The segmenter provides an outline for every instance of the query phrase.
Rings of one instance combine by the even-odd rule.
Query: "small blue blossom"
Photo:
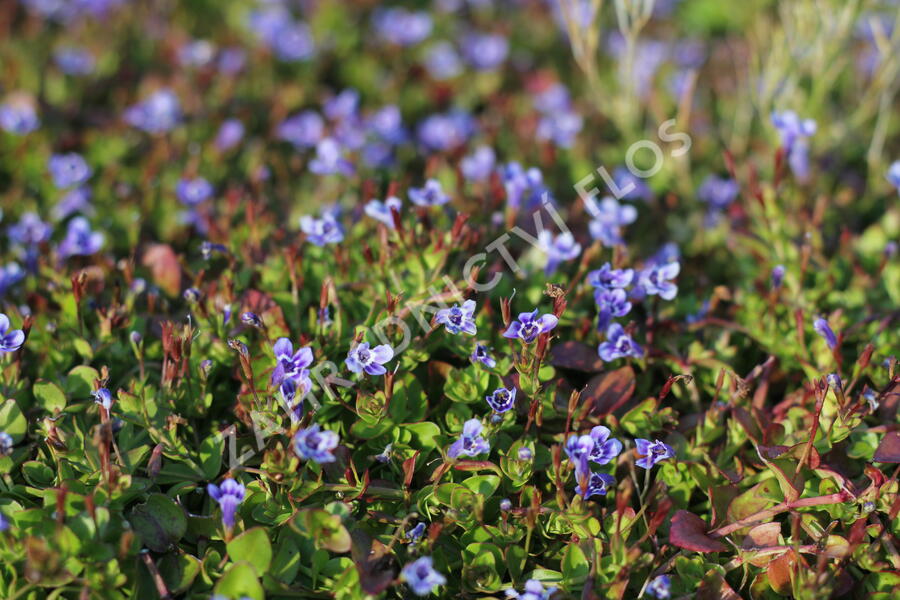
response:
[[[779,289],[782,285],[784,276],[786,271],[784,265],[776,265],[771,272],[771,285],[773,289]]]
[[[586,500],[596,495],[606,495],[607,491],[610,486],[614,485],[615,481],[614,477],[604,473],[594,472],[590,474],[586,491],[582,490],[581,485],[576,485],[575,492],[580,495]]]
[[[8,433],[4,432],[0,432],[0,456],[8,456],[12,453],[14,444],[14,440]]]
[[[604,465],[610,462],[621,453],[623,446],[622,442],[616,439],[609,439],[610,430],[602,425],[594,426],[589,435],[593,443],[593,446],[588,455],[590,461],[597,463],[599,465]]]
[[[524,592],[520,593],[511,588],[505,590],[505,595],[507,599],[514,600],[550,600],[551,596],[559,589],[555,587],[544,588],[541,581],[534,579],[530,579],[525,582]]]
[[[425,522],[420,522],[408,531],[405,534],[406,539],[414,543],[420,539],[424,534],[426,527]]]
[[[54,220],[58,221],[62,221],[70,215],[76,213],[80,213],[88,215],[93,214],[93,209],[90,203],[91,192],[88,187],[83,186],[66,191],[51,211],[51,215]]]
[[[647,594],[659,600],[668,600],[670,597],[670,592],[671,582],[668,575],[661,575],[654,578],[648,585],[646,589]]]
[[[721,178],[714,175],[709,175],[702,183],[698,189],[697,195],[700,200],[708,204],[711,209],[719,210],[723,210],[732,204],[737,197],[740,190],[738,183],[730,178]]]
[[[574,144],[576,136],[583,128],[583,116],[570,109],[559,112],[546,113],[539,121],[536,132],[537,139],[550,141],[560,148],[570,148]]]
[[[380,345],[373,348],[366,342],[361,342],[349,351],[345,362],[350,371],[357,373],[364,371],[371,376],[383,375],[386,371],[384,364],[393,358],[394,352],[390,345],[386,344]]]
[[[342,91],[338,94],[328,99],[323,105],[323,112],[328,120],[339,121],[351,118],[357,115],[360,97],[358,90],[349,88]]]
[[[604,332],[608,327],[614,317],[621,317],[627,315],[630,311],[633,305],[628,301],[626,292],[622,289],[604,289],[600,288],[595,290],[594,296],[598,307],[598,320],[597,329]]]
[[[132,126],[151,134],[163,133],[172,129],[177,125],[181,117],[181,110],[179,100],[171,90],[163,89],[155,92],[142,101],[126,109],[124,116],[125,121]]]
[[[341,174],[349,176],[353,174],[355,170],[351,162],[343,156],[344,150],[339,142],[335,138],[327,137],[319,141],[316,146],[316,156],[310,161],[309,166],[311,172],[321,175]]]
[[[474,363],[480,363],[488,368],[493,369],[496,365],[496,360],[490,355],[488,347],[477,343],[476,348],[470,356],[470,360]]]
[[[242,122],[237,119],[227,119],[221,124],[216,136],[214,144],[217,149],[222,152],[232,149],[240,143],[243,138],[245,132],[245,128]]]
[[[281,337],[273,344],[273,352],[277,363],[271,377],[271,385],[280,385],[284,379],[307,379],[309,374],[308,367],[313,363],[313,354],[310,347],[301,347],[294,352],[292,343],[288,337]]]
[[[18,223],[10,226],[8,230],[9,239],[15,243],[24,246],[35,246],[48,241],[52,233],[52,227],[49,223],[42,221],[38,215],[31,212],[27,212],[22,215]]]
[[[455,149],[463,145],[474,133],[476,128],[474,119],[467,113],[458,110],[443,114],[435,114],[428,117],[419,124],[416,131],[417,139],[428,151],[447,151]]]
[[[432,78],[441,81],[453,78],[460,74],[463,68],[459,55],[451,43],[443,41],[431,46],[426,53],[425,62],[425,66]]]
[[[479,182],[488,180],[495,167],[496,159],[494,150],[488,146],[480,146],[472,153],[462,158],[460,162],[460,169],[466,180],[473,182]]]
[[[504,388],[497,388],[490,396],[486,396],[486,401],[495,413],[502,414],[512,409],[515,403],[517,389],[514,387],[510,389]]]
[[[323,137],[325,126],[324,119],[317,113],[311,110],[302,112],[287,119],[280,123],[276,131],[277,137],[292,144],[299,149],[303,149],[315,147]]]
[[[216,52],[215,46],[209,40],[191,40],[180,47],[177,54],[178,62],[183,66],[191,68],[200,68],[210,64],[214,59]]]
[[[189,287],[184,290],[182,296],[187,302],[191,304],[195,304],[201,300],[202,296],[202,292],[198,289],[194,287]]]
[[[4,295],[8,289],[24,279],[26,272],[17,263],[13,262],[1,267],[0,268],[0,298]]]
[[[640,358],[644,356],[644,351],[624,330],[620,324],[616,323],[611,323],[607,329],[606,334],[607,340],[601,343],[598,348],[598,354],[604,362],[610,362],[618,358],[631,357]]]
[[[434,569],[432,558],[427,556],[423,556],[413,562],[408,564],[402,569],[401,576],[409,586],[413,593],[419,596],[425,596],[431,594],[437,587],[446,584],[446,578]]]
[[[410,11],[402,8],[389,8],[376,11],[373,20],[374,27],[379,36],[391,43],[401,46],[412,46],[426,39],[430,34],[433,26],[431,17],[425,12]]]
[[[314,424],[309,427],[299,430],[293,438],[293,445],[295,453],[304,460],[311,460],[320,464],[335,462],[336,458],[331,452],[338,446],[339,440],[338,436],[335,432],[320,429],[318,424]]]
[[[392,213],[393,208],[399,215],[402,208],[402,200],[394,196],[390,196],[384,201],[373,199],[366,204],[364,209],[365,214],[381,222],[390,229],[394,229],[395,225]]]
[[[550,314],[545,314],[538,317],[538,310],[536,309],[530,313],[520,313],[517,320],[513,321],[503,334],[504,337],[520,339],[527,344],[531,343],[540,335],[548,332],[555,328],[558,322],[558,318],[554,315]]]
[[[180,202],[189,206],[195,206],[205,201],[211,197],[213,193],[213,187],[204,177],[196,177],[191,179],[183,178],[176,184],[176,195]]]
[[[93,72],[96,62],[94,56],[86,49],[74,47],[64,47],[54,51],[54,60],[56,64],[66,75],[79,76],[87,75]]]
[[[456,305],[450,308],[441,309],[436,313],[435,322],[445,325],[446,330],[452,334],[458,334],[461,332],[471,335],[475,335],[477,331],[474,319],[474,313],[476,309],[476,302],[473,300],[467,300],[461,306]]]
[[[247,55],[246,51],[240,47],[228,47],[222,49],[219,54],[217,63],[217,67],[220,72],[225,75],[235,75],[243,69],[246,63]]]
[[[105,240],[105,236],[101,233],[92,231],[88,222],[84,217],[77,217],[69,221],[65,238],[60,242],[58,250],[61,257],[66,258],[73,256],[88,256],[96,253],[103,247]]]
[[[638,176],[634,174],[626,167],[619,167],[614,170],[612,178],[615,184],[619,199],[632,200],[641,200],[648,201],[652,199],[653,195],[652,191],[648,185]]]
[[[650,469],[656,464],[664,460],[675,457],[675,452],[672,447],[658,440],[652,441],[639,438],[635,440],[637,452],[639,457],[635,462],[636,465],[646,469]]]
[[[212,484],[208,484],[207,489],[208,494],[218,503],[222,511],[222,521],[224,526],[228,529],[234,528],[235,520],[235,516],[237,508],[245,498],[246,489],[244,485],[231,478],[227,478],[220,485]]]
[[[311,380],[307,377],[297,377],[295,378],[284,378],[278,388],[278,394],[282,405],[290,417],[292,421],[297,422],[302,418],[304,411],[304,404],[303,399],[311,388]]]
[[[532,460],[533,456],[533,452],[529,447],[525,446],[521,446],[517,452],[517,456],[519,460],[524,461],[528,461]]]
[[[228,252],[227,247],[221,244],[210,242],[205,240],[201,244],[201,254],[204,260],[210,260],[214,254],[227,254]]]
[[[85,182],[92,175],[92,170],[83,157],[76,153],[68,153],[66,154],[56,154],[50,157],[48,164],[48,168],[52,177],[54,184],[57,188],[63,189],[77,186]]]
[[[0,511],[0,533],[4,532],[10,529],[11,525],[10,520]]]
[[[261,318],[255,313],[247,311],[242,313],[240,317],[241,322],[252,327],[260,328],[263,326],[263,322]]]
[[[112,408],[112,396],[110,390],[106,388],[100,388],[97,390],[90,393],[94,397],[94,402],[98,404],[108,411]]]
[[[805,179],[808,175],[809,168],[808,161],[808,138],[815,134],[817,127],[816,122],[810,118],[801,120],[795,112],[790,110],[779,113],[773,112],[771,116],[772,123],[778,131],[781,139],[781,144],[787,156],[788,162],[793,172],[798,178]]]
[[[483,429],[482,423],[477,419],[473,418],[465,422],[462,433],[457,441],[452,444],[448,450],[448,456],[451,458],[456,458],[462,455],[473,457],[490,451],[490,443],[482,437],[481,433]]]
[[[438,206],[445,204],[450,201],[449,196],[444,193],[440,182],[435,179],[429,179],[422,188],[410,188],[408,192],[409,198],[415,205],[423,207]]]
[[[587,282],[592,286],[599,289],[606,289],[625,288],[630,285],[634,278],[634,273],[633,269],[613,269],[607,261],[600,269],[589,272],[587,276]]]
[[[891,164],[886,175],[886,178],[890,184],[897,188],[899,195],[900,193],[900,159]]]
[[[477,70],[493,70],[500,66],[507,57],[509,46],[507,39],[503,35],[472,32],[464,35],[461,40],[461,47],[466,60]]]
[[[576,481],[586,477],[590,473],[589,460],[595,444],[594,439],[589,435],[584,435],[572,434],[566,441],[564,449],[570,462],[574,467],[576,475]]]
[[[504,186],[508,205],[514,209],[524,208],[533,209],[539,207],[546,200],[552,198],[548,188],[544,185],[541,171],[536,166],[524,170],[518,162],[510,162],[503,166],[500,173]]]
[[[340,243],[344,238],[343,228],[331,213],[325,212],[320,219],[308,215],[302,216],[299,223],[301,229],[308,237],[309,241],[317,246],[322,247],[328,244]]]
[[[20,136],[25,135],[37,129],[40,125],[40,121],[34,108],[34,104],[27,95],[19,93],[10,95],[5,102],[0,103],[0,128],[9,133]]]
[[[823,338],[830,349],[834,350],[836,347],[838,342],[837,337],[829,325],[826,319],[820,317],[814,320],[813,324],[813,328],[816,333]]]
[[[644,294],[649,295],[658,295],[665,300],[671,300],[676,297],[678,290],[678,286],[670,281],[680,273],[680,263],[676,262],[672,262],[664,265],[652,265],[641,271],[638,277],[637,285],[641,288]]]
[[[589,230],[593,238],[601,242],[604,246],[609,247],[624,244],[621,231],[623,227],[634,222],[637,217],[637,210],[634,206],[621,204],[611,196],[606,196],[597,203],[593,199],[589,199],[585,202],[586,208],[593,218],[589,225]]]
[[[383,141],[389,144],[398,144],[406,140],[408,134],[403,125],[402,116],[399,107],[395,105],[387,105],[378,110],[366,120],[366,128]]]
[[[538,235],[538,241],[540,249],[547,255],[547,262],[545,268],[545,274],[550,275],[554,273],[561,262],[575,259],[581,254],[581,245],[576,242],[573,235],[569,232],[564,232],[554,237],[548,230],[541,230]]]

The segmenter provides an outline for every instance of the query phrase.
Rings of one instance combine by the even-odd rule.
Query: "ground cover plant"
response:
[[[1,0],[0,19],[0,598],[144,599],[383,598],[659,599],[900,598],[900,334],[900,99],[900,4],[890,0],[440,0],[406,3],[365,0]]]

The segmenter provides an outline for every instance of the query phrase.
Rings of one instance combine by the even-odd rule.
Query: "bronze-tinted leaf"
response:
[[[550,350],[550,361],[553,366],[568,369],[591,373],[602,371],[604,363],[600,358],[595,347],[591,347],[583,343],[576,341],[568,341],[556,344]]]
[[[873,457],[873,462],[894,463],[900,463],[900,432],[896,431],[891,431],[886,434],[879,445]]]
[[[377,540],[373,540],[365,531],[357,529],[351,532],[351,557],[359,573],[360,586],[367,594],[378,595],[388,587],[396,577],[398,572],[395,558],[384,544]]]
[[[146,249],[141,262],[145,267],[149,268],[153,282],[170,296],[176,296],[180,293],[182,273],[181,267],[176,254],[168,244],[153,244]]]
[[[612,413],[626,404],[632,398],[635,388],[635,376],[632,368],[627,366],[616,370],[598,375],[590,380],[582,393],[582,402],[591,407],[591,413],[601,417]]]
[[[720,552],[728,550],[722,542],[707,536],[707,523],[698,516],[685,510],[678,510],[672,520],[670,534],[670,542],[678,547],[697,552]]]

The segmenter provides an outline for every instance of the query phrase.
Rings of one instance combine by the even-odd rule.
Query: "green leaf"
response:
[[[218,475],[221,468],[225,439],[224,436],[218,434],[216,435],[210,435],[201,442],[199,450],[200,464],[206,479],[215,479]]]
[[[60,412],[66,408],[66,396],[59,386],[51,382],[40,380],[33,385],[32,391],[38,405],[45,410],[54,414]]]
[[[201,564],[199,559],[189,554],[181,554],[179,555],[167,554],[160,561],[158,565],[159,570],[170,592],[174,594],[179,594],[187,590],[191,585],[199,573]]]
[[[89,398],[93,389],[94,381],[100,378],[98,371],[90,366],[81,365],[75,367],[68,373],[65,384],[65,391],[71,397],[76,399],[85,398]]]
[[[500,477],[493,475],[479,475],[468,478],[461,483],[470,490],[481,495],[486,499],[492,496],[500,484]]]
[[[232,560],[249,562],[256,569],[256,573],[261,576],[267,572],[272,560],[272,547],[265,529],[261,527],[257,527],[247,530],[227,543],[227,551]]]
[[[248,597],[252,600],[265,600],[264,591],[251,564],[246,562],[237,562],[228,569],[215,585],[214,592],[229,598],[237,598]]]
[[[180,540],[187,528],[187,520],[183,509],[168,497],[162,494],[151,494],[147,499],[146,503],[136,506],[132,511],[129,520],[133,528],[147,547],[156,552],[164,552],[173,544]]]
[[[301,563],[301,556],[300,551],[296,544],[291,537],[283,535],[276,552],[269,573],[271,576],[285,584],[289,584],[295,579]],[[326,561],[329,555],[325,551]]]
[[[561,563],[561,567],[564,579],[569,589],[573,589],[578,585],[582,583],[588,575],[590,570],[590,566],[584,553],[577,544],[570,543],[564,552]]]
[[[300,534],[313,539],[318,546],[337,553],[349,552],[351,545],[351,538],[349,533],[342,523],[341,518],[322,509],[308,509],[300,512],[292,521],[293,526]]]
[[[0,404],[0,430],[5,432],[12,437],[14,443],[18,443],[23,439],[27,429],[27,422],[14,399],[9,399]]]

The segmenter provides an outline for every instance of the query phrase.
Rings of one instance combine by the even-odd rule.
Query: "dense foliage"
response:
[[[893,0],[447,0],[389,5],[370,0],[4,0],[0,13],[0,598],[524,598],[896,598],[900,587],[900,375],[895,357],[900,350],[900,137],[900,10]]]

